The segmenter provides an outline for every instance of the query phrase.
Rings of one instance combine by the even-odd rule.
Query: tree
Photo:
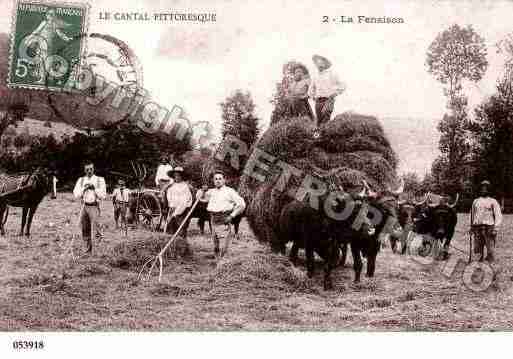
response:
[[[244,92],[241,90],[236,90],[233,94],[220,104],[222,111],[222,117],[223,121],[222,130],[222,134],[223,138],[229,135],[234,136],[244,142],[248,146],[248,150],[255,142],[259,135],[259,131],[258,124],[259,120],[254,113],[255,105],[249,92]]]
[[[445,85],[445,95],[452,99],[454,95],[459,93],[462,88],[462,80],[467,80],[476,82],[480,80],[487,69],[488,63],[486,59],[487,53],[483,38],[474,31],[471,25],[464,27],[454,24],[453,26],[439,34],[431,44],[427,53],[426,65],[428,66],[428,72],[432,74],[439,81]]]
[[[440,33],[431,44],[427,52],[426,64],[429,72],[444,85],[444,94],[447,98],[447,104],[450,114],[445,114],[437,127],[441,134],[439,144],[441,155],[433,166],[435,180],[442,191],[449,193],[462,190],[464,180],[463,175],[468,172],[467,167],[470,144],[468,130],[467,99],[463,92],[463,80],[476,82],[480,80],[486,71],[488,64],[486,57],[486,48],[483,38],[476,33],[471,26],[462,27],[456,24]]]
[[[475,109],[475,118],[470,127],[474,139],[472,151],[474,158],[474,162],[479,164],[476,169],[474,184],[478,183],[482,178],[488,178],[494,182],[494,186],[499,195],[505,195],[509,196],[513,195],[513,158],[511,155],[511,149],[513,145],[513,104],[511,100],[510,94],[499,82],[496,93]]]
[[[418,176],[417,173],[413,172],[409,172],[405,174],[402,177],[404,181],[404,192],[411,193],[415,194],[419,192],[421,188],[421,181]]]

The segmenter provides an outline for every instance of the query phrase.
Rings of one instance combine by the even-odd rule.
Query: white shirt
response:
[[[94,175],[90,177],[86,176],[79,178],[75,186],[73,193],[76,198],[81,198],[86,203],[93,203],[97,201],[97,199],[103,200],[106,196],[106,186],[104,178]],[[95,187],[94,190],[89,190],[85,191],[84,189],[87,184],[91,184]]]
[[[329,97],[333,95],[337,95],[342,93],[346,90],[346,86],[332,70],[331,67],[319,73],[312,81],[309,90],[309,96],[315,99],[322,97]]]
[[[491,197],[480,197],[475,199],[472,205],[471,213],[471,217],[472,225],[490,225],[499,226],[502,222],[502,215],[499,203],[495,199]]]
[[[244,200],[235,190],[230,187],[226,186],[222,186],[221,188],[212,188],[207,191],[207,196],[209,200],[207,207],[208,212],[232,212],[231,215],[235,216],[245,210],[246,205]]]
[[[174,212],[170,215],[181,215],[186,209],[192,205],[192,195],[189,187],[187,182],[183,181],[178,183],[173,183],[167,190],[166,195],[168,203],[169,208],[173,208]]]
[[[130,190],[127,188],[123,188],[122,192],[120,188],[116,188],[113,193],[113,196],[116,201],[123,202],[129,202],[129,200]]]
[[[172,179],[168,176],[168,172],[172,170],[173,168],[171,165],[167,164],[162,164],[158,166],[155,180],[157,187],[159,184],[159,182],[161,179],[171,181]]]

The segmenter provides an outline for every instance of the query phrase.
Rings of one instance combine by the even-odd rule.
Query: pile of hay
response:
[[[220,263],[215,270],[210,276],[209,281],[213,292],[220,294],[233,295],[246,294],[252,291],[261,289],[270,290],[274,289],[281,290],[288,290],[292,291],[308,289],[308,281],[304,273],[293,267],[287,258],[273,254],[265,253],[252,253],[244,255],[237,256]]]
[[[381,124],[375,117],[349,113],[344,113],[320,127],[317,135],[311,122],[298,119],[280,122],[268,129],[257,143],[256,147],[301,171],[301,176],[293,177],[286,185],[284,191],[278,189],[285,184],[279,182],[282,171],[278,165],[271,166],[271,170],[263,173],[267,178],[262,183],[248,175],[243,174],[240,180],[239,190],[248,203],[247,214],[249,223],[257,238],[263,242],[271,242],[276,233],[280,213],[283,206],[292,199],[286,192],[297,188],[307,174],[320,178],[328,184],[340,184],[346,189],[361,188],[363,178],[376,190],[385,191],[389,185],[395,187],[397,182],[396,171],[398,162],[397,157],[388,140]]]
[[[134,241],[120,243],[113,247],[112,252],[109,256],[109,264],[113,267],[129,270],[139,270],[145,264],[147,260],[156,256],[166,243],[166,239],[170,239],[164,235],[159,236],[152,236]],[[165,256],[169,255],[169,251],[167,251]]]

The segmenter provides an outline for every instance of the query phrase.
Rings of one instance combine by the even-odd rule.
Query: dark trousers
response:
[[[323,97],[315,99],[315,110],[317,118],[317,126],[320,126],[330,120],[332,113],[334,109],[335,98],[330,98]]]
[[[484,255],[484,249],[486,246],[487,255],[486,260],[490,261],[494,260],[495,234],[493,232],[493,226],[487,225],[477,225],[473,226],[474,238],[474,250],[475,254],[480,254],[482,259]]]
[[[289,105],[289,113],[291,117],[307,117],[313,120],[314,118],[312,110],[308,101],[309,100],[305,98],[302,98],[298,99],[291,99]]]
[[[121,219],[122,223],[126,224],[126,219],[128,203],[115,201],[114,206],[114,218],[117,226],[118,220]]]
[[[173,252],[183,257],[191,253],[189,244],[187,240],[187,232],[190,221],[190,217],[182,227],[180,231],[177,235],[177,237],[173,246]],[[167,228],[167,232],[174,235],[177,231],[189,212],[190,208],[186,208],[183,213],[172,218],[169,218],[169,223]],[[170,214],[172,214],[175,208],[169,208]]]

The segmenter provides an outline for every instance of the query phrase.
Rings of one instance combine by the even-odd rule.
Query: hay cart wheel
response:
[[[162,212],[160,201],[156,194],[149,192],[142,192],[139,198],[139,201],[137,217],[138,223],[142,224],[146,227],[153,231],[155,230],[157,225],[159,224]]]

